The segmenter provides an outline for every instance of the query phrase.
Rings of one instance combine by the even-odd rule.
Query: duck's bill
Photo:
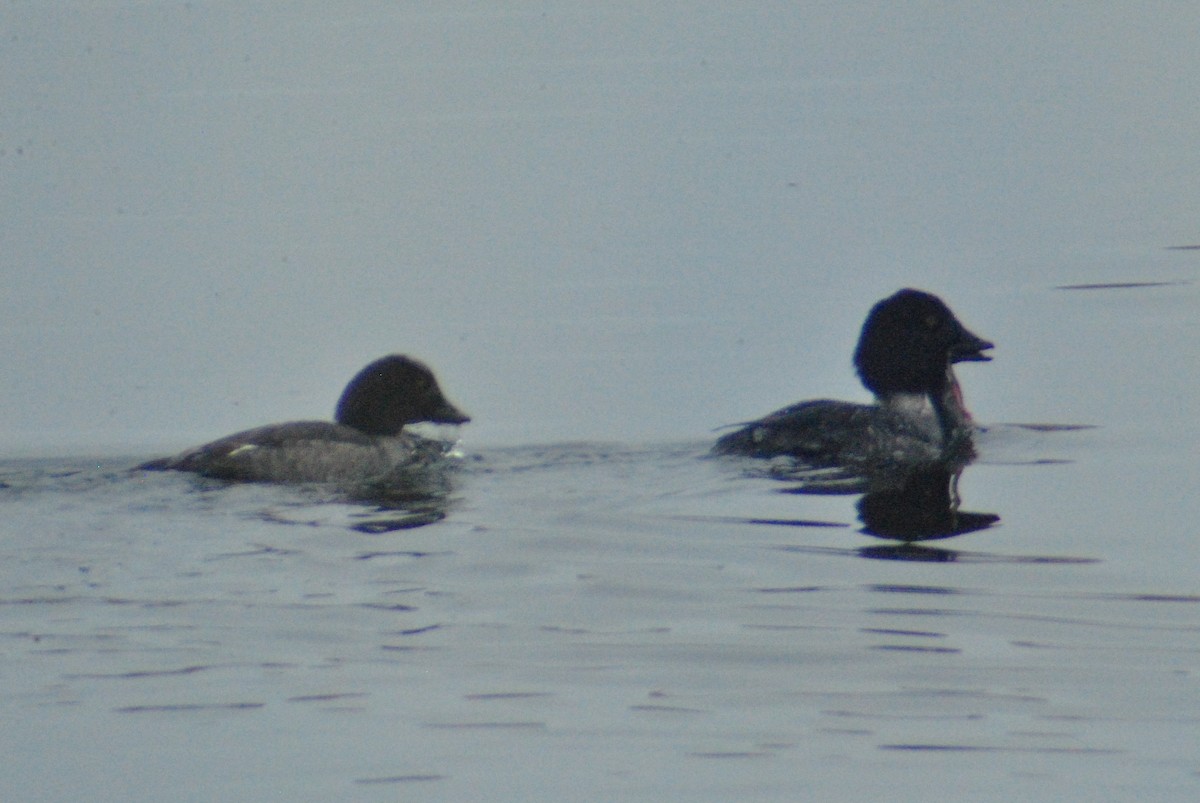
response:
[[[983,352],[994,348],[994,344],[976,336],[964,330],[962,339],[951,350],[950,357],[952,362],[979,361],[990,361],[992,356]]]
[[[471,418],[448,402],[445,402],[442,406],[432,413],[428,419],[431,422],[441,424],[461,424],[468,423]]]

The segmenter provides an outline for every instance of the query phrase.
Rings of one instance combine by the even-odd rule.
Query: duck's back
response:
[[[720,455],[738,455],[760,458],[787,456],[815,466],[864,466],[897,461],[908,462],[931,460],[941,455],[936,433],[927,426],[888,407],[821,399],[798,403],[772,413],[720,438],[712,451]]]
[[[141,469],[187,471],[214,478],[238,481],[349,483],[368,481],[382,476],[398,465],[418,457],[423,439],[405,434],[389,437],[372,437],[354,428],[332,422],[316,421],[301,421],[260,427],[234,434],[173,457],[142,464]]]

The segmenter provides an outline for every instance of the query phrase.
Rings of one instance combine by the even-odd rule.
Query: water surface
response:
[[[7,725],[5,796],[14,799],[396,799],[689,799],[915,799],[945,792],[948,777],[961,797],[1090,799],[1113,793],[1188,800],[1200,782],[1193,736],[1199,723],[1200,604],[1191,559],[1172,546],[1177,512],[1141,510],[1139,532],[1088,522],[1078,510],[1112,513],[1097,488],[1116,489],[1097,430],[1044,431],[998,426],[983,438],[985,457],[962,477],[963,507],[997,514],[999,523],[961,537],[905,547],[861,533],[853,496],[779,493],[787,484],[746,471],[746,461],[706,458],[707,442],[632,446],[587,443],[481,450],[464,459],[448,495],[423,506],[425,526],[400,511],[343,501],[327,490],[220,484],[172,473],[130,473],[134,460],[9,462],[3,465],[0,589]]]
[[[0,383],[0,798],[7,800],[661,800],[1200,799],[1199,427],[1200,276],[1197,7],[1025,4],[802,4],[751,9],[703,2],[687,4],[432,5],[33,3],[7,5],[0,68],[5,272],[0,314],[5,382]],[[962,511],[978,517],[959,536],[904,546],[863,533],[858,493],[811,494],[739,462],[705,459],[712,429],[815,396],[864,400],[849,363],[859,324],[872,303],[906,285],[941,294],[969,328],[997,344],[994,362],[960,369],[967,400],[987,431],[958,485]],[[474,420],[464,431],[466,458],[443,493],[385,509],[318,489],[235,486],[127,470],[137,462],[267,422],[328,416],[346,379],[368,360],[399,350],[427,359]]]

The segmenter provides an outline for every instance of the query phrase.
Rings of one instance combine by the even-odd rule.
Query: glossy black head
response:
[[[864,385],[879,397],[898,393],[937,393],[947,388],[947,369],[954,362],[991,360],[984,352],[994,345],[968,331],[941,300],[932,294],[912,289],[905,289],[875,304],[865,321],[854,356],[854,362],[859,376]]]
[[[350,381],[339,400],[335,415],[337,422],[372,435],[395,435],[408,423],[427,422],[451,424],[467,423],[470,419],[444,397],[430,369],[420,362],[402,355],[391,355],[375,361],[364,368]]]

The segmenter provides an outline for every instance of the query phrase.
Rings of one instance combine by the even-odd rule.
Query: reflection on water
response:
[[[996,523],[1000,517],[995,514],[960,511],[958,481],[963,469],[938,465],[869,477],[869,488],[857,505],[864,533],[909,542],[943,539],[984,529]]]
[[[806,544],[791,544],[774,547],[782,551],[818,555],[838,555],[876,560],[932,563],[1076,565],[1099,563],[1099,558],[1079,556],[1010,554],[958,550],[929,544],[989,529],[1001,521],[1000,514],[963,510],[959,489],[960,479],[976,457],[974,453],[957,459],[908,465],[819,467],[810,466],[790,457],[765,461],[739,458],[737,469],[743,477],[788,484],[777,492],[798,497],[860,495],[854,507],[862,525],[860,533],[901,543],[848,548]],[[977,430],[988,439],[988,452],[1021,454],[1021,433],[1052,434],[1096,429],[1093,425],[1075,424],[1025,423],[992,425]],[[791,527],[837,527],[845,524],[808,518],[752,517],[715,517],[708,520]],[[1034,466],[1071,464],[1072,460],[1042,457],[992,457],[987,460],[988,465]]]
[[[905,543],[897,545],[880,545],[865,547],[858,550],[858,554],[862,557],[871,559],[938,563],[955,562],[959,561],[959,553],[953,550],[923,546],[913,543]]]
[[[989,528],[1001,519],[998,514],[963,511],[957,485],[967,460],[890,466],[856,471],[848,468],[812,468],[802,464],[775,462],[766,474],[774,479],[800,483],[781,492],[799,495],[833,495],[862,494],[855,508],[863,525],[861,532],[878,537],[911,543],[949,538]],[[924,550],[898,550],[894,556],[913,555],[912,559],[931,559]],[[879,556],[877,549],[871,556]]]
[[[347,496],[354,501],[370,503],[374,507],[358,516],[361,520],[351,525],[351,529],[364,533],[375,534],[415,528],[435,523],[444,519],[455,488],[455,481],[460,465],[460,459],[441,459],[428,464],[394,470],[386,480],[355,489]]]
[[[575,799],[581,782],[589,798],[722,800],[802,797],[809,779],[828,770],[831,786],[866,778],[850,797],[875,800],[885,786],[925,790],[929,773],[981,775],[961,762],[978,753],[1018,763],[1010,771],[1037,772],[1039,790],[1072,789],[1098,769],[1079,758],[1128,754],[1118,773],[1179,783],[1195,764],[1184,745],[1200,719],[1194,700],[1197,596],[1129,562],[1018,554],[1016,542],[1062,553],[1063,539],[1029,535],[1029,493],[1017,482],[1004,500],[1007,550],[948,550],[929,533],[962,533],[995,517],[962,512],[953,469],[868,477],[827,470],[771,479],[744,475],[739,464],[701,459],[704,444],[630,448],[573,444],[483,452],[433,482],[397,486],[389,497],[357,501],[317,488],[203,482],[180,475],[129,473],[123,466],[53,463],[0,466],[0,603],[13,743],[39,746],[16,752],[47,778],[54,767],[74,787],[125,788],[95,773],[107,752],[95,733],[118,731],[159,776],[178,786],[178,755],[188,755],[188,785],[222,799],[256,798],[283,788],[293,798],[341,799],[349,791],[416,783],[445,799],[465,799],[494,778],[506,785],[498,799]],[[968,467],[986,480],[1014,473],[1080,470],[987,464]],[[536,757],[556,771],[533,782],[520,770]],[[250,764],[265,748],[285,757],[273,772]],[[1088,547],[1102,555],[1121,534],[1100,532]],[[920,768],[888,760],[899,751],[924,752]],[[859,526],[893,534],[866,547]],[[161,799],[169,790],[148,787],[139,799]],[[264,789],[245,788],[254,771],[264,775]]]
[[[268,523],[312,525],[329,522],[330,511],[338,511],[346,529],[366,534],[382,534],[418,528],[443,521],[458,500],[456,493],[462,460],[454,458],[404,466],[375,481],[346,487],[320,483],[285,485],[266,483],[244,483],[189,474],[148,475],[136,470],[130,475],[144,482],[184,488],[183,493],[218,504],[237,506],[244,497],[252,500],[269,499],[270,503],[253,509],[248,515]]]

